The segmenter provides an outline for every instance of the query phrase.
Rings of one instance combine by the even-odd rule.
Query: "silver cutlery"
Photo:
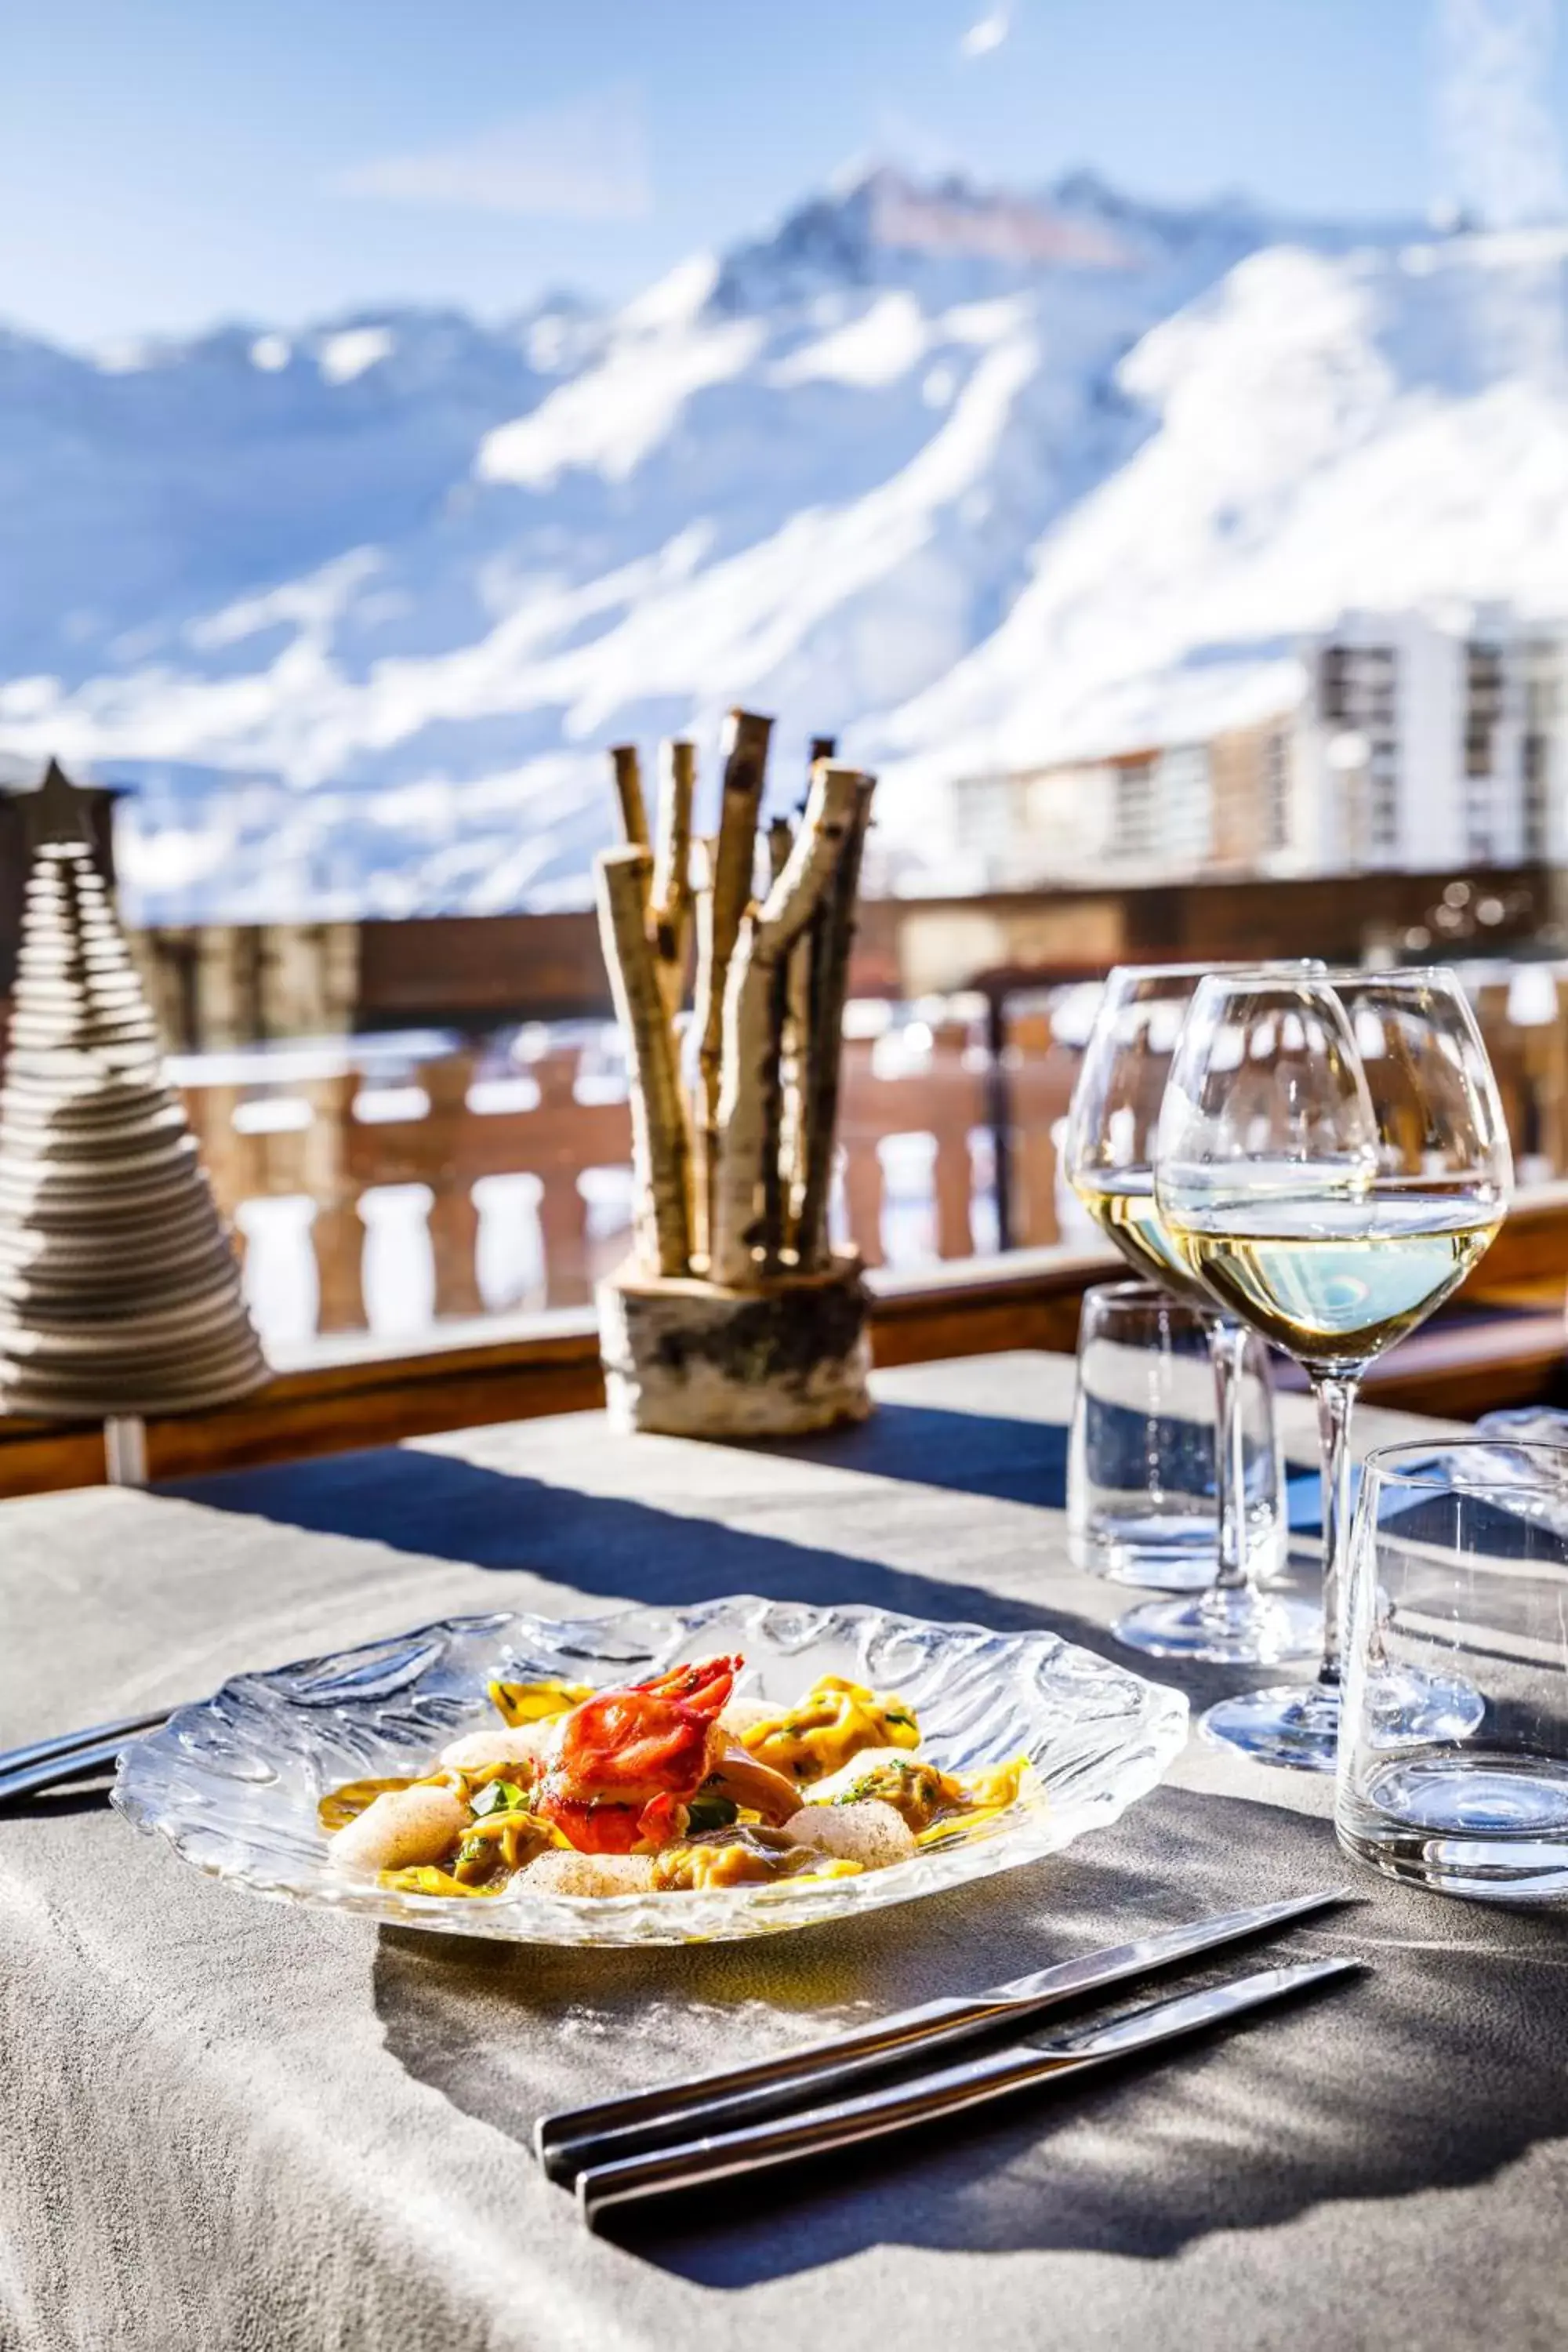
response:
[[[841,2035],[764,2060],[544,2116],[535,2126],[534,2148],[549,2178],[569,2186],[586,2168],[628,2158],[676,2137],[688,2139],[754,2123],[814,2094],[833,2095],[864,2075],[889,2070],[908,2059],[998,2029],[1013,2029],[1084,1995],[1127,1981],[1350,1899],[1342,1889],[1329,1889],[1258,1907],[1212,1916],[1050,1967],[973,1995],[944,1997],[878,2020]]]
[[[163,1707],[19,1746],[0,1753],[0,1803],[66,1785],[108,1768],[129,1740],[164,1723],[173,1710]]]
[[[1224,2021],[1361,1969],[1358,1960],[1335,1958],[1261,1971],[1202,1991],[1169,1998],[1095,2027],[1023,2049],[987,2053],[910,2081],[747,2127],[587,2168],[575,2177],[581,2218],[594,2230],[612,2209],[761,2171],[901,2131],[1186,2038]]]

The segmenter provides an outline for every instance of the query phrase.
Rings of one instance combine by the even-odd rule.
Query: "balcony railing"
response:
[[[194,1056],[174,1066],[221,1201],[247,1238],[248,1279],[279,1376],[260,1397],[221,1412],[149,1425],[149,1468],[155,1478],[382,1443],[423,1432],[591,1405],[600,1398],[591,1285],[625,1253],[629,1119],[612,1033],[510,1033],[460,1045],[436,1034]],[[837,1225],[874,1270],[873,1349],[881,1363],[1012,1347],[1072,1347],[1082,1288],[1114,1267],[1061,1184],[1058,1144],[1092,1002],[1080,988],[1016,996],[999,1022],[962,1001],[858,1016],[847,1050]],[[1563,1350],[1562,1300],[1568,1276],[1568,1184],[1544,1181],[1568,1173],[1568,1033],[1558,971],[1541,964],[1476,978],[1476,992],[1527,1192],[1453,1314],[1396,1351],[1374,1376],[1384,1400],[1461,1414],[1554,1393]],[[0,1494],[102,1478],[102,1432],[0,1422]]]
[[[370,1330],[387,1339],[490,1313],[585,1305],[596,1278],[624,1255],[628,1227],[630,1122],[612,1034],[498,1038],[449,1048],[439,1040],[381,1041],[184,1058],[174,1066],[219,1199],[245,1241],[251,1298],[274,1351],[296,1352],[313,1338]],[[941,1011],[847,1040],[836,1227],[871,1266],[964,1259],[1008,1242],[1039,1246],[1062,1235],[1057,1144],[1078,1065],[1043,1012],[1020,1013],[1008,1045],[1003,1109],[982,1019]]]
[[[258,1396],[210,1413],[152,1420],[145,1432],[148,1475],[163,1481],[312,1455],[355,1451],[439,1431],[592,1408],[604,1402],[593,1310],[581,1307],[456,1323],[414,1348],[389,1349],[366,1334],[343,1335],[312,1350],[310,1361],[286,1362]],[[1542,1188],[1520,1198],[1489,1256],[1454,1306],[1372,1368],[1368,1387],[1379,1403],[1466,1420],[1495,1407],[1564,1400],[1563,1290],[1568,1286],[1568,1184]],[[1083,1290],[1121,1268],[1108,1250],[1053,1247],[931,1266],[915,1274],[872,1273],[871,1346],[879,1366],[1010,1349],[1072,1349]],[[63,1427],[0,1417],[0,1496],[104,1482],[105,1434],[98,1425]]]
[[[189,1057],[174,1066],[221,1203],[244,1239],[252,1301],[273,1354],[294,1358],[314,1339],[366,1331],[391,1344],[489,1314],[579,1307],[625,1251],[629,1221],[629,1118],[615,1032],[507,1032],[461,1044],[438,1034]],[[863,1005],[847,1045],[836,1227],[868,1265],[905,1273],[994,1251],[1090,1238],[1059,1172],[1059,1145],[1091,1001],[1081,987],[1014,997],[997,1019],[962,999],[913,1009]],[[1541,965],[1476,980],[1475,997],[1502,1091],[1522,1181],[1568,1176],[1568,1033],[1557,970]]]

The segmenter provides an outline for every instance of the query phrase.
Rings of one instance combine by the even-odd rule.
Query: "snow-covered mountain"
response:
[[[1568,232],[1448,237],[1274,221],[1237,202],[1182,212],[1131,203],[1082,173],[1026,199],[878,172],[804,207],[772,236],[723,257],[700,257],[614,314],[555,300],[500,330],[426,311],[362,315],[295,334],[251,330],[80,358],[14,335],[0,341],[0,755],[61,758],[139,787],[121,840],[129,900],[144,919],[500,908],[577,900],[607,820],[603,745],[685,729],[710,745],[728,702],[779,711],[774,789],[793,796],[808,733],[826,730],[883,775],[883,838],[916,869],[963,870],[942,830],[944,778],[1215,725],[1289,693],[1293,635],[1350,604],[1485,596],[1568,613]]]

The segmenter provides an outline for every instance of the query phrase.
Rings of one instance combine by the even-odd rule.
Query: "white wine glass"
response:
[[[1455,974],[1437,969],[1387,972],[1214,974],[1199,984],[1173,1059],[1154,1151],[1156,1204],[1168,1238],[1221,1305],[1303,1365],[1317,1402],[1321,1448],[1324,1575],[1321,1658],[1314,1686],[1261,1690],[1223,1702],[1203,1719],[1206,1735],[1268,1763],[1331,1770],[1338,1727],[1342,1600],[1349,1530],[1351,1412],[1365,1367],[1424,1320],[1465,1278],[1496,1234],[1511,1191],[1511,1161],[1498,1091],[1479,1031]],[[1465,1685],[1436,1681],[1407,1699],[1436,1738],[1463,1735],[1476,1701]]]
[[[1184,1264],[1163,1227],[1154,1192],[1153,1147],[1171,1059],[1196,988],[1214,966],[1121,966],[1110,972],[1085,1054],[1069,1113],[1065,1158],[1067,1173],[1080,1202],[1133,1268],[1205,1314],[1215,1388],[1215,1503],[1218,1559],[1215,1580],[1200,1592],[1143,1603],[1122,1616],[1114,1629],[1118,1640],[1148,1654],[1239,1664],[1275,1664],[1316,1654],[1317,1612],[1299,1600],[1263,1589],[1258,1578],[1259,1544],[1248,1516],[1246,1471],[1247,1446],[1244,1375],[1249,1337],[1235,1315],[1222,1310]]]

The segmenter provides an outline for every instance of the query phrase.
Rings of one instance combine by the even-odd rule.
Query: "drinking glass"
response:
[[[1123,1281],[1095,1286],[1084,1295],[1069,1446],[1067,1497],[1069,1554],[1075,1565],[1114,1582],[1184,1593],[1213,1582],[1217,1537],[1214,1385],[1208,1349],[1213,1310],[1151,1283]],[[1267,1350],[1254,1334],[1247,1334],[1247,1354],[1237,1398],[1244,1448],[1242,1468],[1246,1537],[1263,1573],[1282,1567],[1286,1530],[1282,1465],[1275,1423]]]
[[[1314,1688],[1271,1688],[1223,1702],[1204,1719],[1207,1735],[1270,1763],[1331,1770],[1339,1711],[1341,1613],[1348,1530],[1351,1412],[1365,1366],[1419,1324],[1462,1281],[1489,1244],[1507,1206],[1512,1169],[1497,1090],[1479,1034],[1454,974],[1441,970],[1214,975],[1200,982],[1173,1059],[1155,1148],[1155,1202],[1184,1262],[1226,1307],[1304,1366],[1317,1402],[1322,1452],[1324,1569],[1321,1662]],[[1427,1724],[1433,1737],[1453,1729],[1450,1692],[1431,1692]]]
[[[1242,1380],[1249,1337],[1234,1314],[1221,1309],[1188,1270],[1165,1232],[1154,1192],[1153,1148],[1172,1056],[1195,990],[1213,966],[1119,966],[1110,974],[1068,1112],[1066,1171],[1079,1200],[1138,1274],[1205,1310],[1214,1382],[1217,1564],[1204,1591],[1188,1599],[1147,1604],[1123,1617],[1116,1630],[1121,1641],[1149,1653],[1231,1664],[1277,1664],[1313,1655],[1317,1645],[1315,1612],[1295,1599],[1263,1590],[1258,1574],[1268,1548],[1249,1541],[1246,1493],[1246,1441]]]
[[[1368,1455],[1355,1521],[1335,1816],[1341,1843],[1384,1874],[1475,1899],[1543,1902],[1568,1898],[1568,1449],[1492,1440],[1388,1446]],[[1465,1727],[1436,1737],[1411,1696],[1447,1684],[1468,1696]]]

